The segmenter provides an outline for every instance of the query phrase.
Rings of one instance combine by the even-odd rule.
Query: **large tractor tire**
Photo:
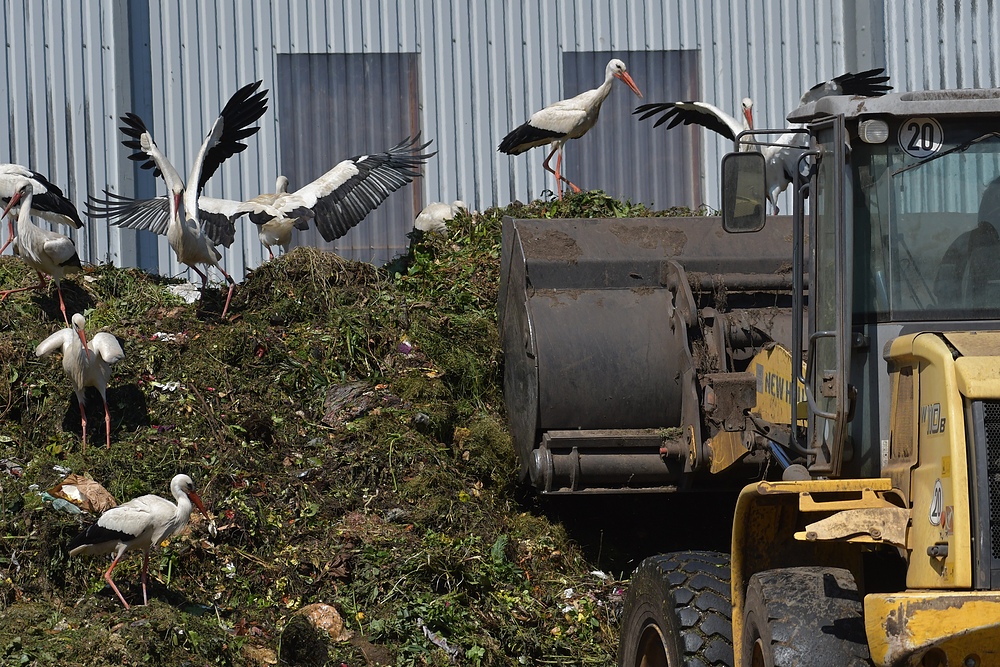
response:
[[[861,667],[870,665],[863,616],[863,606],[854,578],[848,570],[828,567],[800,567],[766,571],[755,574],[750,579],[746,598],[742,652],[744,661],[752,667]]]
[[[625,599],[618,658],[619,667],[731,667],[733,663],[730,587],[730,560],[728,554],[704,551],[692,551],[665,554],[645,559],[633,574]]]

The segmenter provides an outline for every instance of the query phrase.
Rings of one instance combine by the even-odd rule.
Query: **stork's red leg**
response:
[[[67,315],[67,311],[66,308],[61,291],[61,285],[59,281],[56,281],[57,290],[60,306],[67,328],[71,327],[70,326]]]
[[[561,147],[558,154],[557,161],[556,174],[558,179],[565,182],[573,189],[574,193],[578,193],[581,192],[581,189],[564,176],[561,173],[561,165],[563,153]]]
[[[111,578],[111,573],[124,551],[118,554],[113,560],[109,568],[104,575],[104,578],[119,598],[125,608],[126,609],[130,609],[130,605],[126,601]]]
[[[197,266],[190,267],[201,277],[202,281],[202,291],[203,293],[207,286],[207,279],[208,281],[207,273],[203,273]]]
[[[148,571],[149,550],[148,549],[144,551],[143,565],[141,579],[143,595],[143,604],[148,605],[147,589]]]
[[[83,455],[86,451],[86,432],[87,422],[85,408],[83,400],[78,400],[81,415],[82,435],[82,445]]]
[[[0,255],[11,244],[14,239],[14,232],[13,219],[8,214],[9,230],[9,237],[7,241],[0,249]]]
[[[224,320],[235,288],[235,282],[227,272],[220,266],[216,267],[221,271],[229,284],[229,289],[223,311],[221,316]]]
[[[559,162],[557,159],[557,167],[554,171],[549,165],[551,157],[559,150],[560,154],[559,158],[561,159],[561,155],[560,146],[557,144],[549,153],[543,163],[543,169],[555,175],[556,179],[557,191],[558,198],[562,200],[562,184],[559,173]]]
[[[110,421],[109,407],[106,399],[102,393],[102,398],[104,398],[105,415],[106,427],[106,448],[110,449]]]
[[[38,274],[39,278],[39,282],[37,285],[28,287],[11,289],[9,290],[0,291],[0,302],[6,299],[9,294],[32,290],[41,290],[45,288],[46,282],[44,275],[39,272]]]

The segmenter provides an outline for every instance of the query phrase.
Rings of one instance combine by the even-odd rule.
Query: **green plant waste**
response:
[[[496,323],[501,221],[503,217],[635,217],[657,213],[594,192],[460,216],[450,224],[450,236],[415,239],[407,255],[382,269],[302,247],[254,269],[237,287],[227,321],[219,320],[223,293],[211,287],[200,302],[187,304],[166,289],[175,281],[109,265],[91,267],[62,283],[69,312],[87,312],[88,332],[109,331],[119,338],[127,355],[110,378],[111,448],[105,449],[103,404],[95,390],[88,390],[88,448],[81,453],[79,409],[58,357],[36,359],[32,350],[44,337],[63,326],[54,289],[11,295],[0,307],[0,461],[0,599],[0,665],[267,665],[271,664],[396,665],[611,664],[614,660],[622,582],[598,574],[560,525],[546,520],[519,486],[501,396],[502,366]],[[134,606],[126,611],[102,579],[109,559],[68,555],[65,544],[95,516],[61,512],[42,496],[67,470],[96,479],[120,502],[149,492],[168,497],[168,481],[179,471],[193,476],[219,530],[214,539],[196,512],[187,530],[152,552],[149,605],[141,605],[141,554],[129,554],[115,569],[115,582]],[[294,612],[314,602],[335,607],[345,627],[339,640],[300,630]],[[29,285],[35,277],[16,257],[0,258],[0,286]]]

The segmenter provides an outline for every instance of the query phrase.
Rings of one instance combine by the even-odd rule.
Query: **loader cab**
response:
[[[808,406],[808,441],[800,444],[810,453],[808,466],[813,476],[878,476],[888,457],[891,386],[883,353],[894,338],[910,331],[998,330],[1000,314],[1000,138],[995,119],[1000,110],[1000,90],[966,90],[895,94],[877,98],[828,97],[795,110],[788,119],[808,128],[810,148],[801,161],[802,172],[794,185],[796,243],[794,269],[799,304],[808,306],[808,330],[796,332],[793,368],[807,368],[801,378],[807,390],[795,403]],[[764,209],[766,188],[757,155],[746,153],[727,155],[723,170],[723,221],[728,232],[753,230],[747,213]]]

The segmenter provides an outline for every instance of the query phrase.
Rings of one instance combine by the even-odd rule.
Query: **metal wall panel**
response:
[[[343,159],[362,154],[385,151],[406,138],[415,137],[420,130],[417,96],[418,67],[416,54],[397,53],[377,54],[282,54],[278,56],[279,78],[275,99],[283,118],[280,138],[283,151],[281,170],[290,180],[290,188],[294,190],[319,177]],[[315,228],[294,234],[292,243],[334,250],[342,257],[381,264],[406,251],[413,220],[422,207],[420,179],[390,195],[378,208],[340,239],[327,243]],[[335,124],[351,131],[333,132],[328,128]]]
[[[1000,8],[995,2],[978,2],[974,0],[957,0],[950,2],[935,0],[916,0],[912,2],[901,3],[886,1],[885,6],[885,46],[887,63],[899,90],[963,88],[991,88],[1000,85]]]
[[[183,174],[224,101],[241,85],[260,78],[272,92],[272,102],[246,152],[224,164],[205,193],[236,199],[271,190],[282,162],[281,117],[276,100],[278,54],[418,53],[420,124],[438,152],[416,184],[424,201],[463,199],[476,208],[534,198],[553,184],[541,167],[543,148],[512,158],[495,151],[500,139],[532,112],[563,97],[568,89],[567,54],[675,51],[697,52],[698,84],[691,94],[735,114],[742,96],[753,97],[757,126],[779,126],[808,86],[847,70],[886,64],[897,90],[948,87],[997,86],[1000,82],[1000,9],[992,2],[921,0],[900,3],[889,0],[568,0],[489,2],[462,0],[220,0],[216,3],[188,0],[2,0],[0,75],[7,78],[0,109],[8,120],[6,160],[31,166],[46,174],[82,207],[87,193],[103,189],[146,196],[163,190],[143,173],[137,179],[121,145],[117,117],[129,109],[141,113],[162,148]],[[163,240],[90,222],[85,230],[71,233],[84,257],[93,262],[137,263],[170,275],[185,274]],[[706,204],[718,205],[718,165],[729,143],[705,132],[700,137],[701,169],[691,166]],[[237,279],[266,256],[251,225],[243,221],[236,243],[224,253],[224,265]],[[659,127],[648,150],[683,162],[687,160]],[[676,204],[677,194],[667,189],[650,202],[659,208]],[[593,135],[570,144],[571,156],[596,148],[583,145]],[[376,243],[377,223],[358,244]],[[333,121],[329,132],[346,132]]]
[[[705,201],[701,188],[701,129],[689,125],[668,130],[665,126],[654,128],[655,120],[637,122],[631,111],[642,102],[624,84],[616,80],[601,110],[599,121],[581,140],[566,143],[563,173],[582,188],[602,190],[613,197],[639,203],[669,202],[673,205],[695,208]],[[614,57],[623,60],[640,91],[650,100],[690,100],[696,95],[700,76],[697,51],[651,51],[565,53],[566,89],[563,97],[569,97],[601,84],[609,60]],[[555,188],[555,177],[549,177],[550,187]],[[537,160],[544,153],[540,150],[533,154]]]

